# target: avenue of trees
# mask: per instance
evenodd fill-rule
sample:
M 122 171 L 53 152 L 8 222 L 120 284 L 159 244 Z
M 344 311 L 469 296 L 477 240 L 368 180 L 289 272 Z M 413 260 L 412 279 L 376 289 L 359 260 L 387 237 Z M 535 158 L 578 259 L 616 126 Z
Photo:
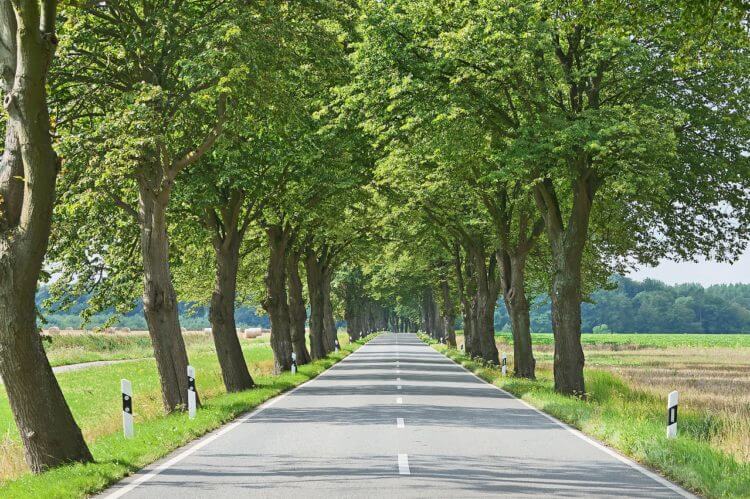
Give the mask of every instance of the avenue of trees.
M 664 256 L 732 259 L 745 248 L 750 213 L 748 20 L 740 2 L 641 1 L 624 8 L 616 1 L 407 0 L 129 1 L 0 0 L 0 59 L 2 63 L 5 140 L 0 171 L 0 370 L 31 469 L 36 473 L 65 462 L 93 459 L 50 368 L 38 331 L 36 293 L 47 282 L 50 302 L 73 307 L 86 295 L 85 319 L 105 310 L 128 314 L 138 299 L 154 349 L 165 413 L 186 408 L 188 355 L 182 335 L 180 302 L 206 305 L 226 391 L 250 390 L 254 383 L 237 339 L 238 304 L 258 303 L 269 318 L 276 372 L 290 370 L 294 352 L 299 364 L 324 357 L 335 348 L 338 321 L 345 320 L 352 339 L 380 330 L 423 331 L 456 345 L 455 324 L 463 323 L 466 353 L 497 365 L 496 303 L 503 302 L 514 339 L 514 375 L 535 378 L 530 307 L 539 295 L 548 295 L 555 342 L 554 375 L 557 392 L 584 397 L 581 304 L 614 273 L 635 262 L 653 263 Z

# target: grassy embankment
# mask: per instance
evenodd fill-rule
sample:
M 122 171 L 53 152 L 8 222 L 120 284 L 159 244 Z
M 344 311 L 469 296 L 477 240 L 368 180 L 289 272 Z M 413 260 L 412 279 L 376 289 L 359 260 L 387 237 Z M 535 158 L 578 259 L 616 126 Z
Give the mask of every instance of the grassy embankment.
M 433 346 L 484 379 L 512 393 L 538 408 L 583 431 L 699 494 L 710 497 L 750 497 L 750 346 L 750 335 L 615 335 L 583 335 L 583 342 L 587 360 L 586 379 L 587 401 L 554 394 L 551 370 L 553 353 L 551 335 L 535 334 L 533 338 L 538 367 L 536 381 L 503 377 L 498 369 L 489 368 L 467 357 L 459 350 L 451 350 L 441 345 Z M 679 438 L 672 440 L 665 438 L 666 394 L 674 388 L 680 391 Z M 509 364 L 512 368 L 512 339 L 504 334 L 497 338 L 498 350 L 508 352 Z
M 94 493 L 271 398 L 316 376 L 359 347 L 359 344 L 349 344 L 345 334 L 340 336 L 342 352 L 301 367 L 297 374 L 285 373 L 279 376 L 272 375 L 273 357 L 266 340 L 243 341 L 243 352 L 258 387 L 245 392 L 225 394 L 217 360 L 209 337 L 196 336 L 187 341 L 191 363 L 197 369 L 197 385 L 203 405 L 195 420 L 189 420 L 184 413 L 163 415 L 157 372 L 154 360 L 147 359 L 58 374 L 58 379 L 70 407 L 86 438 L 96 462 L 92 464 L 66 466 L 35 476 L 28 473 L 24 464 L 22 449 L 4 391 L 0 386 L 0 428 L 5 430 L 0 445 L 0 498 L 29 497 L 82 497 Z M 128 378 L 133 382 L 136 438 L 126 441 L 121 434 L 120 378 Z

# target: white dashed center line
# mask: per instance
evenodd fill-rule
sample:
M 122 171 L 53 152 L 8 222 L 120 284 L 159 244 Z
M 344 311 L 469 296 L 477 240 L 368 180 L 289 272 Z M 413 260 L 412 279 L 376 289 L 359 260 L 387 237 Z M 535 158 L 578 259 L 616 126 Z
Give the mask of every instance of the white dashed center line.
M 404 419 L 402 418 L 397 418 L 397 428 L 400 428 L 398 429 L 404 428 Z
M 397 387 L 398 390 L 401 390 L 402 388 L 401 384 L 400 386 L 399 384 Z
M 398 454 L 398 458 L 399 474 L 402 475 L 410 475 L 410 471 L 408 459 L 408 454 Z

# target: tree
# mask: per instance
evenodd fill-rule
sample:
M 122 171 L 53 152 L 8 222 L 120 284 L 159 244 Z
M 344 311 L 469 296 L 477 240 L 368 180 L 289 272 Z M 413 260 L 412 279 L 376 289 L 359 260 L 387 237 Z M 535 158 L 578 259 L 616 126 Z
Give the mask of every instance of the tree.
M 51 230 L 51 217 L 55 199 L 55 185 L 60 163 L 52 144 L 46 89 L 49 68 L 58 42 L 56 30 L 57 3 L 52 0 L 6 1 L 0 2 L 0 57 L 3 73 L 4 107 L 7 113 L 5 149 L 0 167 L 0 296 L 0 371 L 19 432 L 24 445 L 26 462 L 34 473 L 70 461 L 91 461 L 92 457 L 65 400 L 45 354 L 37 328 L 35 294 Z
M 460 119 L 462 123 L 477 123 L 494 169 L 495 183 L 520 188 L 523 200 L 532 201 L 543 220 L 551 267 L 552 322 L 555 335 L 555 389 L 561 393 L 584 395 L 583 354 L 580 342 L 584 257 L 590 244 L 599 252 L 593 262 L 628 258 L 648 261 L 670 252 L 685 256 L 697 252 L 731 257 L 742 245 L 746 225 L 735 223 L 747 217 L 747 157 L 742 151 L 748 133 L 746 115 L 747 36 L 742 35 L 734 12 L 721 8 L 707 45 L 685 43 L 687 33 L 705 33 L 705 22 L 696 26 L 673 2 L 637 3 L 625 10 L 613 2 L 462 2 L 447 4 L 435 1 L 403 2 L 366 2 L 365 35 L 358 55 L 359 87 L 366 89 L 354 100 L 385 111 L 399 126 L 388 126 L 376 118 L 368 127 L 378 139 L 377 146 L 395 141 L 413 148 L 414 142 L 402 140 L 403 131 L 417 129 L 426 118 L 431 122 Z M 481 270 L 476 281 L 480 291 L 485 287 Z M 461 140 L 473 141 L 473 135 L 461 135 Z M 374 87 L 389 88 L 389 92 L 376 92 Z M 445 110 L 440 114 L 430 111 L 437 107 Z
M 76 158 L 70 166 L 73 177 L 96 171 L 73 190 L 93 189 L 101 199 L 96 202 L 110 213 L 114 206 L 138 228 L 141 262 L 130 264 L 131 271 L 140 267 L 143 283 L 143 304 L 160 376 L 165 410 L 170 411 L 187 405 L 187 355 L 179 324 L 176 295 L 171 276 L 168 222 L 168 206 L 179 175 L 193 165 L 213 147 L 227 119 L 227 101 L 235 87 L 247 84 L 245 68 L 236 48 L 250 33 L 242 7 L 230 2 L 159 4 L 137 4 L 115 1 L 70 6 L 66 11 L 70 26 L 63 49 L 58 95 L 64 114 L 70 121 L 65 128 L 66 151 Z M 89 265 L 118 250 L 101 249 L 111 243 L 110 225 L 101 229 L 105 234 L 84 243 L 96 257 L 79 263 Z M 110 261 L 111 266 L 122 264 Z

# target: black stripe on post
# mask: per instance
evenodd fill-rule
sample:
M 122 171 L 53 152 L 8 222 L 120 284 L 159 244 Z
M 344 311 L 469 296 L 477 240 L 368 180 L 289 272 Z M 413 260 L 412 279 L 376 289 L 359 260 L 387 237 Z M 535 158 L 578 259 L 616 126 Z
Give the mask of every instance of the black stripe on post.
M 196 391 L 195 384 L 195 378 L 190 376 L 188 376 L 188 390 L 191 391 L 195 392 Z
M 669 408 L 668 413 L 667 424 L 668 426 L 677 423 L 677 412 L 678 406 L 676 405 Z
M 130 414 L 132 414 L 132 398 L 131 396 L 124 393 L 122 395 L 122 408 L 123 412 Z

